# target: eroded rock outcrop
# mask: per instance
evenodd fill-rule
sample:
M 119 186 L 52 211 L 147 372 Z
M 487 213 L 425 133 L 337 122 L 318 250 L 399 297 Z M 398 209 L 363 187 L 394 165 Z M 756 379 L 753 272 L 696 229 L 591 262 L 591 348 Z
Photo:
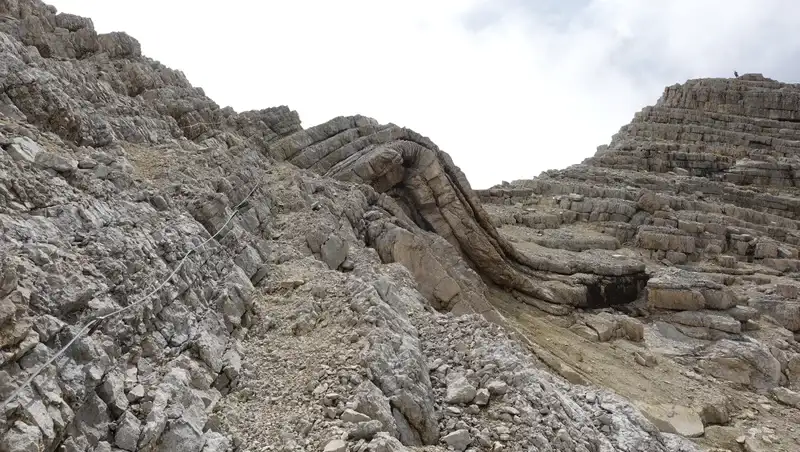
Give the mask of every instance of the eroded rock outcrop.
M 395 126 L 380 126 L 365 118 L 343 118 L 303 131 L 297 114 L 285 107 L 240 113 L 218 106 L 181 74 L 141 55 L 139 42 L 124 33 L 97 34 L 91 20 L 59 12 L 37 0 L 0 0 L 0 400 L 0 451 L 141 451 L 208 452 L 243 450 L 407 451 L 417 447 L 492 450 L 697 450 L 675 435 L 662 434 L 623 398 L 597 388 L 578 388 L 544 371 L 536 358 L 499 326 L 504 320 L 489 301 L 483 276 L 533 302 L 568 307 L 611 303 L 613 291 L 634 299 L 645 276 L 640 265 L 605 255 L 604 271 L 595 273 L 582 256 L 553 268 L 535 253 L 518 250 L 499 234 L 456 165 L 427 139 Z M 449 375 L 460 375 L 474 388 L 456 404 L 446 402 Z M 586 321 L 614 338 L 627 326 L 606 332 L 600 319 Z M 455 317 L 445 311 L 482 313 L 496 324 L 476 316 Z
M 392 216 L 407 219 L 405 228 L 419 228 L 436 233 L 458 249 L 476 271 L 500 287 L 518 292 L 523 300 L 533 298 L 567 306 L 597 307 L 630 302 L 637 298 L 647 279 L 644 268 L 640 263 L 586 254 L 569 256 L 569 262 L 555 260 L 537 250 L 521 251 L 499 234 L 464 175 L 449 156 L 428 139 L 410 130 L 390 124 L 380 125 L 367 117 L 339 117 L 327 123 L 295 133 L 269 146 L 268 152 L 273 157 L 342 181 L 369 184 L 379 193 L 390 195 Z M 397 229 L 390 226 L 380 230 L 372 229 L 370 238 L 386 261 L 410 263 L 401 248 L 425 248 L 428 243 L 406 244 L 397 238 Z M 454 275 L 445 276 L 435 262 L 416 262 L 409 267 L 428 292 L 436 292 L 439 287 L 452 286 L 444 291 L 447 297 L 464 289 L 454 287 L 450 281 Z M 444 303 L 452 303 L 437 296 Z
M 646 368 L 661 368 L 664 376 L 672 369 L 693 377 L 675 386 L 640 376 L 620 383 L 599 374 L 614 371 L 614 364 L 567 359 L 564 374 L 607 383 L 650 407 L 675 407 L 676 419 L 693 419 L 692 428 L 697 430 L 697 413 L 708 412 L 708 406 L 685 407 L 694 398 L 720 392 L 743 407 L 765 394 L 798 384 L 788 365 L 800 355 L 798 339 L 798 246 L 800 211 L 797 181 L 800 102 L 800 86 L 770 80 L 756 73 L 732 79 L 699 79 L 666 88 L 660 100 L 640 112 L 591 158 L 569 168 L 544 172 L 536 179 L 507 182 L 477 193 L 497 230 L 519 249 L 549 249 L 538 254 L 566 266 L 572 253 L 599 253 L 616 255 L 645 266 L 649 278 L 640 299 L 612 314 L 636 315 L 644 323 L 643 348 L 631 350 L 635 362 Z M 567 327 L 574 337 L 598 342 L 602 336 L 584 318 L 594 313 L 579 313 L 546 325 L 536 324 L 537 329 Z M 730 420 L 742 432 L 762 428 L 764 424 Z M 771 445 L 777 451 L 797 448 L 797 437 Z M 528 336 L 546 347 L 551 335 L 530 332 Z M 692 395 L 663 402 L 674 389 Z M 676 427 L 659 414 L 661 430 L 670 431 Z M 639 394 L 631 386 L 641 384 L 649 388 L 649 394 Z M 614 352 L 591 347 L 592 352 L 621 358 Z M 518 313 L 521 328 L 531 321 Z M 797 417 L 795 410 L 783 411 L 783 416 Z M 762 444 L 762 438 L 754 438 L 751 444 Z

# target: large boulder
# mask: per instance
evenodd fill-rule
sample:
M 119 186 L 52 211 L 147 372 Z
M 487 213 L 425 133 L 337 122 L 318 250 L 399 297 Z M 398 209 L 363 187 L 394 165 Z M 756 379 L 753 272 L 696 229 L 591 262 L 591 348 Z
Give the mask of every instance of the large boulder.
M 753 341 L 749 342 L 732 341 L 727 339 L 718 341 L 712 344 L 703 352 L 699 364 L 703 370 L 712 376 L 748 387 L 759 389 L 769 389 L 779 385 L 781 378 L 781 363 L 773 356 L 768 348 L 761 344 Z

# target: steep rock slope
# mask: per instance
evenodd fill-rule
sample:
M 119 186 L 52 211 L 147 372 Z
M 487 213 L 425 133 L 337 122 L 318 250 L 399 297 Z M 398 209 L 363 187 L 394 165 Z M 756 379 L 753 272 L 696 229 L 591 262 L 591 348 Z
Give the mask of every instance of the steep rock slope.
M 0 0 L 0 399 L 0 451 L 137 451 L 206 452 L 236 450 L 402 451 L 427 446 L 427 450 L 458 450 L 691 451 L 697 448 L 678 435 L 664 433 L 625 400 L 603 388 L 577 386 L 549 373 L 528 349 L 509 336 L 504 319 L 491 304 L 491 290 L 507 289 L 532 302 L 564 307 L 612 303 L 611 293 L 634 299 L 645 280 L 641 264 L 613 261 L 599 273 L 580 256 L 564 268 L 551 268 L 534 254 L 520 252 L 501 237 L 450 157 L 413 132 L 361 118 L 339 118 L 322 126 L 302 131 L 297 114 L 284 107 L 241 113 L 217 106 L 181 74 L 143 56 L 137 40 L 123 33 L 97 34 L 90 19 L 61 13 L 37 0 Z M 484 313 L 453 318 L 444 310 Z
M 783 441 L 771 442 L 770 431 L 787 429 L 800 418 L 796 389 L 800 389 L 800 346 L 796 340 L 800 327 L 798 247 L 800 243 L 800 188 L 797 177 L 800 166 L 800 86 L 781 83 L 754 73 L 731 79 L 699 79 L 666 88 L 656 105 L 644 108 L 605 145 L 598 148 L 596 155 L 564 170 L 547 171 L 537 178 L 502 184 L 478 193 L 498 231 L 517 247 L 551 255 L 556 260 L 603 250 L 646 264 L 649 277 L 642 299 L 621 308 L 645 322 L 643 345 L 656 355 L 651 358 L 631 349 L 641 367 L 630 379 L 606 378 L 602 374 L 615 375 L 615 361 L 623 362 L 616 352 L 599 344 L 586 347 L 612 360 L 593 367 L 562 355 L 565 362 L 575 365 L 587 380 L 607 385 L 638 401 L 664 400 L 690 406 L 697 414 L 726 405 L 733 416 L 705 420 L 708 442 L 734 450 L 743 447 L 731 439 L 749 432 L 747 450 L 796 450 L 800 445 L 794 432 L 783 436 Z M 585 312 L 543 324 L 519 312 L 516 318 L 534 341 L 553 339 L 533 331 L 565 331 L 597 343 L 611 339 L 607 320 Z M 646 368 L 654 366 L 661 355 L 660 381 Z M 722 401 L 698 401 L 716 394 Z M 516 308 L 507 304 L 503 310 L 510 315 Z M 636 389 L 636 385 L 650 388 L 648 394 Z M 668 395 L 674 391 L 686 394 L 682 398 Z M 689 381 L 677 374 L 691 372 Z

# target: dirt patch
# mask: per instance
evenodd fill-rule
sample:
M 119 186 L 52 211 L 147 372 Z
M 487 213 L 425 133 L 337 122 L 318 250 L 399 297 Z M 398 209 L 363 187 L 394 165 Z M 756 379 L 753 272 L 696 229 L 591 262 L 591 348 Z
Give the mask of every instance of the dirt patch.
M 620 339 L 609 342 L 593 342 L 568 329 L 571 319 L 551 316 L 530 306 L 523 305 L 503 291 L 492 290 L 491 302 L 504 315 L 511 326 L 552 369 L 571 382 L 608 388 L 639 406 L 672 405 L 687 406 L 700 414 L 708 406 L 723 404 L 730 414 L 731 422 L 726 429 L 743 435 L 758 428 L 771 441 L 769 450 L 790 452 L 800 450 L 800 410 L 785 407 L 766 396 L 738 390 L 714 378 L 700 374 L 680 363 L 680 355 L 669 356 L 657 354 L 658 364 L 652 368 L 637 364 L 635 353 L 643 351 L 654 353 L 648 344 L 648 337 L 643 344 Z M 731 436 L 709 435 L 693 440 L 704 446 L 725 448 Z M 649 336 L 654 328 L 647 328 Z

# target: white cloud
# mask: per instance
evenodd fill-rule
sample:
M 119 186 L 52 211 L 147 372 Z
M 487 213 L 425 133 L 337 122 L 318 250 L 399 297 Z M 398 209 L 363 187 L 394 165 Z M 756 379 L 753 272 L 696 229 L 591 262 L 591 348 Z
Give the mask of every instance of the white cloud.
M 660 2 L 637 0 L 281 0 L 230 0 L 223 2 L 176 0 L 51 0 L 60 10 L 92 17 L 99 32 L 124 30 L 141 41 L 145 54 L 183 72 L 219 104 L 232 106 L 239 111 L 285 104 L 298 111 L 307 127 L 339 115 L 362 114 L 409 127 L 431 138 L 452 156 L 476 188 L 485 188 L 505 179 L 529 178 L 546 169 L 563 167 L 589 157 L 641 108 L 655 102 L 665 86 L 696 77 L 729 77 L 734 72 L 760 72 L 782 80 L 795 78 L 796 58 L 800 52 L 800 34 L 793 32 L 800 5 L 793 0 L 673 0 Z

